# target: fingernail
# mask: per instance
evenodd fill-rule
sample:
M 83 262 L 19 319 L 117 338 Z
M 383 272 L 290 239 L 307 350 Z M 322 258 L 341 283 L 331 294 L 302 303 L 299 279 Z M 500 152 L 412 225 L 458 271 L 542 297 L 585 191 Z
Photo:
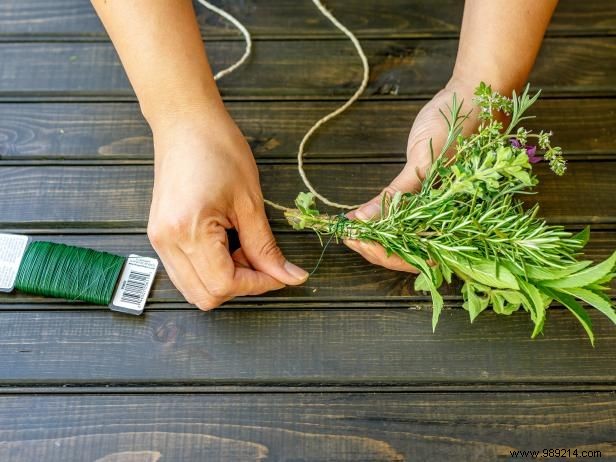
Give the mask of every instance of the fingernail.
M 306 271 L 294 264 L 286 260 L 284 267 L 288 274 L 292 276 L 295 279 L 299 281 L 303 281 L 307 279 L 309 275 Z
M 371 203 L 364 206 L 357 210 L 355 214 L 357 218 L 363 221 L 369 220 L 380 214 L 380 204 L 375 203 Z

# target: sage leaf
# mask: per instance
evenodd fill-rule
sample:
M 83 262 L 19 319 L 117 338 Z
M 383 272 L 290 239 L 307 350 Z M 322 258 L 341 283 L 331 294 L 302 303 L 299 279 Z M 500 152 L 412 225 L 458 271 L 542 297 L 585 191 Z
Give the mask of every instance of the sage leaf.
M 595 339 L 592 330 L 592 322 L 585 309 L 571 296 L 558 290 L 553 290 L 549 288 L 544 288 L 544 291 L 550 296 L 561 303 L 574 314 L 585 330 L 589 338 L 592 345 L 594 346 Z
M 616 251 L 609 258 L 601 263 L 594 266 L 573 274 L 563 279 L 552 281 L 546 281 L 541 284 L 553 288 L 573 288 L 582 287 L 597 282 L 612 272 L 616 264 Z
M 561 289 L 561 291 L 566 293 L 583 301 L 594 307 L 609 318 L 616 325 L 616 311 L 608 298 L 593 292 L 593 291 L 582 288 L 573 288 L 571 289 Z
M 468 282 L 463 286 L 462 291 L 463 295 L 466 301 L 463 307 L 469 311 L 470 318 L 471 324 L 477 316 L 484 310 L 488 307 L 489 301 L 489 296 L 480 296 L 475 292 L 475 288 L 473 283 Z
M 570 265 L 563 269 L 553 268 L 544 268 L 533 266 L 526 266 L 526 274 L 529 279 L 533 279 L 538 281 L 549 280 L 555 280 L 563 278 L 586 268 L 593 263 L 591 260 L 583 260 Z
M 430 290 L 430 286 L 429 282 L 424 274 L 425 273 L 420 273 L 416 278 L 414 282 L 414 290 L 417 292 L 426 292 Z
M 546 312 L 543 299 L 539 290 L 533 285 L 522 280 L 518 280 L 521 288 L 529 303 L 532 308 L 531 312 L 534 312 L 534 316 L 530 316 L 536 325 L 531 336 L 534 339 L 542 330 L 545 320 Z
M 472 263 L 465 267 L 458 265 L 452 265 L 456 270 L 481 283 L 494 288 L 509 289 L 518 290 L 519 288 L 516 278 L 506 266 L 497 266 L 496 261 L 485 261 L 485 260 L 478 263 Z

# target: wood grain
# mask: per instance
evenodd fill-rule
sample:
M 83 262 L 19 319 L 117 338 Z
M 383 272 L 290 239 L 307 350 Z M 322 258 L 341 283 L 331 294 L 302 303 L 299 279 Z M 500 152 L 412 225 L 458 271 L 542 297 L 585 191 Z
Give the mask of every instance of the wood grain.
M 275 394 L 206 395 L 32 396 L 0 396 L 0 455 L 14 450 L 7 462 L 31 462 L 44 450 L 46 462 L 82 462 L 85 453 L 90 461 L 116 453 L 131 440 L 131 450 L 161 452 L 162 460 L 185 461 L 205 460 L 215 462 L 268 460 L 299 460 L 307 462 L 389 462 L 409 460 L 471 460 L 481 462 L 509 458 L 512 450 L 539 450 L 556 447 L 601 452 L 601 460 L 615 458 L 616 404 L 613 393 L 482 393 L 460 394 L 435 393 L 349 394 L 343 393 L 325 394 L 308 393 L 295 395 Z M 127 455 L 115 462 L 152 462 L 157 459 L 129 459 Z
M 463 4 L 446 0 L 436 0 L 429 2 L 417 0 L 390 0 L 386 2 L 372 3 L 355 0 L 327 0 L 326 4 L 343 23 L 361 37 L 392 37 L 451 36 L 459 34 Z M 3 2 L 0 6 L 0 35 L 14 34 L 32 36 L 43 35 L 80 38 L 107 37 L 88 0 L 23 0 L 11 2 Z M 240 3 L 229 0 L 215 2 L 242 21 L 256 38 L 281 37 L 338 37 L 338 33 L 325 18 L 321 16 L 310 1 L 280 0 L 273 2 L 247 0 Z M 549 35 L 607 34 L 616 32 L 616 14 L 611 0 L 589 0 L 582 2 L 574 0 L 561 0 L 548 30 Z M 196 4 L 197 17 L 205 37 L 238 37 L 237 31 L 223 20 Z
M 502 317 L 486 311 L 471 324 L 460 304 L 459 283 L 443 288 L 446 306 L 435 334 L 431 328 L 431 303 L 426 295 L 412 292 L 413 276 L 373 266 L 342 246 L 330 246 L 319 269 L 306 284 L 258 297 L 240 298 L 208 314 L 189 307 L 161 267 L 144 317 L 131 317 L 97 307 L 15 293 L 0 296 L 0 462 L 115 462 L 304 460 L 320 461 L 492 460 L 511 458 L 510 450 L 556 448 L 601 451 L 601 460 L 616 460 L 616 328 L 605 316 L 590 310 L 597 341 L 593 349 L 579 323 L 564 307 L 551 307 L 543 336 L 531 341 L 532 324 L 525 312 Z M 126 254 L 155 255 L 144 234 L 152 186 L 152 142 L 123 69 L 88 0 L 0 1 L 0 228 L 35 233 L 35 237 Z M 449 79 L 457 44 L 463 2 L 404 0 L 381 2 L 326 0 L 326 5 L 361 38 L 373 69 L 365 98 L 340 119 L 328 125 L 310 145 L 308 174 L 322 192 L 341 202 L 358 202 L 372 197 L 401 169 L 409 126 L 422 105 Z M 540 193 L 528 200 L 541 202 L 541 215 L 574 229 L 590 222 L 596 226 L 586 256 L 604 260 L 615 249 L 616 107 L 616 11 L 612 0 L 560 0 L 530 82 L 550 97 L 537 103 L 530 129 L 550 128 L 571 159 L 566 177 L 556 178 L 539 165 Z M 259 162 L 265 196 L 287 204 L 302 188 L 293 162 L 299 140 L 309 126 L 354 91 L 361 73 L 353 47 L 307 0 L 215 0 L 240 18 L 256 38 L 254 54 L 247 66 L 219 82 L 231 112 L 246 135 Z M 215 70 L 236 61 L 244 47 L 235 29 L 197 5 L 198 20 Z M 312 270 L 322 250 L 312 234 L 291 232 L 277 212 L 269 211 L 278 241 L 289 260 Z
M 22 161 L 41 160 L 86 160 L 99 161 L 122 160 L 152 160 L 153 149 L 150 131 L 136 103 L 0 103 L 0 160 Z M 330 159 L 381 159 L 404 160 L 407 136 L 412 122 L 425 101 L 363 101 L 323 128 L 310 144 L 307 161 Z M 537 117 L 528 121 L 524 126 L 537 132 L 543 128 L 554 131 L 553 143 L 564 148 L 569 159 L 613 159 L 616 155 L 616 99 L 541 99 L 530 112 Z M 306 102 L 228 102 L 227 106 L 247 138 L 258 160 L 295 162 L 296 150 L 303 135 L 315 121 L 335 108 L 337 103 Z
M 278 309 L 225 309 L 204 313 L 197 310 L 149 310 L 141 317 L 102 311 L 24 311 L 0 312 L 0 355 L 1 384 L 14 386 L 80 384 L 236 385 L 281 384 L 288 385 L 426 385 L 431 383 L 467 385 L 482 384 L 536 384 L 579 383 L 615 386 L 616 330 L 610 320 L 595 310 L 589 311 L 596 337 L 596 347 L 592 347 L 578 321 L 566 309 L 550 309 L 543 336 L 531 341 L 532 323 L 526 312 L 501 317 L 491 312 L 482 313 L 471 325 L 467 311 L 459 309 L 444 309 L 435 334 L 431 328 L 431 310 L 425 305 L 420 309 Z
M 265 41 L 257 44 L 253 57 L 241 70 L 221 80 L 220 86 L 224 96 L 245 98 L 252 97 L 264 98 L 343 97 L 354 93 L 360 79 L 361 67 L 352 44 L 344 40 L 310 41 Z M 115 52 L 110 43 L 3 43 L 0 47 L 0 96 L 67 95 L 87 97 L 99 96 L 118 97 L 132 96 L 133 92 Z M 366 96 L 418 97 L 432 95 L 446 83 L 450 76 L 458 43 L 455 39 L 401 40 L 371 40 L 364 43 L 372 68 Z M 590 38 L 547 38 L 529 81 L 549 95 L 616 95 L 616 84 L 613 78 L 616 37 Z M 215 70 L 231 64 L 242 54 L 243 46 L 240 42 L 209 41 L 207 47 L 209 56 Z
M 152 184 L 152 167 L 137 165 L 110 165 L 106 166 L 64 166 L 0 167 L 0 225 L 7 227 L 144 227 L 147 221 Z M 551 173 L 544 164 L 538 164 L 537 170 L 539 179 L 538 194 L 527 199 L 530 203 L 537 201 L 542 205 L 541 214 L 551 222 L 565 224 L 612 224 L 616 222 L 616 204 L 613 200 L 616 162 L 571 163 L 567 176 L 560 178 Z M 402 168 L 402 164 L 314 164 L 307 167 L 307 172 L 317 188 L 328 197 L 348 203 L 365 201 L 377 194 Z M 274 165 L 260 165 L 263 192 L 266 197 L 280 203 L 290 204 L 298 192 L 305 189 L 293 165 Z M 272 211 L 273 223 L 280 227 L 282 221 L 280 212 Z
M 355 253 L 343 246 L 332 243 L 328 248 L 318 269 L 305 284 L 266 294 L 260 297 L 245 297 L 237 299 L 226 306 L 257 304 L 284 304 L 297 306 L 326 307 L 346 306 L 351 303 L 358 304 L 366 301 L 401 306 L 430 301 L 429 295 L 413 292 L 414 275 L 391 271 L 372 265 Z M 124 255 L 134 253 L 144 256 L 156 256 L 145 235 L 34 235 L 33 239 L 59 242 Z M 307 233 L 277 233 L 276 238 L 286 257 L 291 261 L 309 270 L 313 269 L 320 257 L 322 249 L 317 237 Z M 585 257 L 597 261 L 603 260 L 616 250 L 616 232 L 593 232 L 585 253 Z M 184 298 L 174 287 L 165 271 L 160 268 L 148 302 L 184 302 Z M 11 294 L 0 293 L 0 311 L 6 304 L 6 309 L 14 309 L 16 304 L 31 304 L 62 303 L 57 300 L 47 299 L 26 294 L 15 292 Z M 450 285 L 444 285 L 440 290 L 447 298 L 450 303 L 460 303 L 461 283 L 457 280 Z

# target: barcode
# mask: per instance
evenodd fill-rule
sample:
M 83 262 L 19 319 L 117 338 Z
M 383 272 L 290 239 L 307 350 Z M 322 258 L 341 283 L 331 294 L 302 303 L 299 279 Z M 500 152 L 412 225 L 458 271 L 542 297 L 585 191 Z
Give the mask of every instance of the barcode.
M 131 254 L 128 258 L 124 266 L 121 277 L 111 303 L 109 306 L 112 310 L 134 315 L 139 315 L 143 313 L 144 307 L 155 277 L 158 266 L 158 260 L 153 258 L 145 257 L 141 257 L 137 255 Z
M 123 293 L 120 302 L 138 305 L 140 305 L 148 287 L 148 282 L 150 278 L 150 273 L 146 273 L 132 270 L 129 274 L 127 281 L 123 288 Z

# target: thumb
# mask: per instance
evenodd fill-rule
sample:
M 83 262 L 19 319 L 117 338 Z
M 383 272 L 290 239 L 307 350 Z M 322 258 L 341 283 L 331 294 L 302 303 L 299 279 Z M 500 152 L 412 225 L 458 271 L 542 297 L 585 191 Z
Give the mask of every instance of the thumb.
M 246 258 L 252 267 L 271 276 L 284 284 L 297 285 L 305 282 L 309 275 L 305 270 L 286 260 L 276 242 L 268 222 L 263 205 L 257 211 L 250 214 L 246 213 L 238 217 L 238 232 L 242 250 Z
M 356 218 L 365 221 L 381 217 L 381 207 L 383 195 L 393 196 L 397 192 L 415 192 L 419 190 L 421 183 L 421 178 L 415 168 L 407 164 L 402 171 L 380 194 L 364 204 L 354 211 L 351 212 L 346 216 L 351 219 Z

